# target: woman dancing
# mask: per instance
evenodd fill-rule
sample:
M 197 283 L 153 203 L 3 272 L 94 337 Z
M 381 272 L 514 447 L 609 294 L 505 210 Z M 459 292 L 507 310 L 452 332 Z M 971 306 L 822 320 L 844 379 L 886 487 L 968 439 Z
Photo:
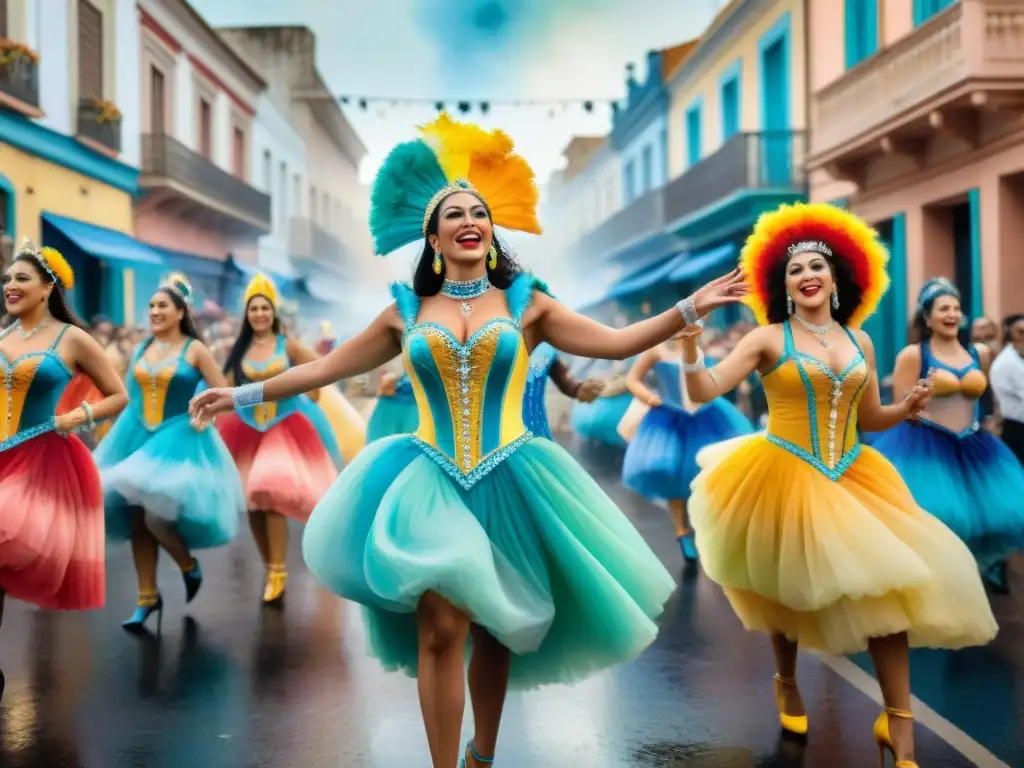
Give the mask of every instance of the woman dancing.
M 410 377 L 405 373 L 397 374 L 385 371 L 381 373 L 377 394 L 377 399 L 367 425 L 367 443 L 394 435 L 415 433 L 419 422 L 419 415 Z
M 52 248 L 37 249 L 27 240 L 3 276 L 5 321 L 13 321 L 0 332 L 0 368 L 5 376 L 0 408 L 0 622 L 6 594 L 47 609 L 86 610 L 104 606 L 105 593 L 103 500 L 99 474 L 90 452 L 72 432 L 93 427 L 98 419 L 113 418 L 129 401 L 122 384 L 100 345 L 89 335 L 65 303 L 65 291 L 74 286 L 74 273 L 60 253 Z M 83 403 L 67 413 L 56 415 L 57 402 L 76 371 L 82 371 L 96 383 L 104 398 L 93 404 Z
M 920 292 L 914 322 L 920 342 L 907 347 L 897 356 L 894 374 L 894 396 L 903 397 L 919 378 L 931 378 L 936 394 L 914 424 L 904 423 L 881 435 L 872 445 L 892 462 L 913 493 L 918 504 L 952 529 L 975 554 L 985 581 L 995 593 L 1007 593 L 1006 558 L 1024 547 L 1024 468 L 1005 444 L 982 428 L 980 399 L 987 389 L 987 372 L 994 356 L 988 346 L 961 342 L 962 315 L 959 290 L 945 277 L 929 281 Z
M 886 708 L 874 725 L 874 736 L 883 760 L 887 749 L 901 768 L 915 767 L 908 652 L 910 645 L 955 649 L 989 642 L 998 631 L 972 556 L 952 531 L 919 507 L 899 474 L 878 452 L 858 442 L 857 427 L 880 432 L 918 414 L 932 394 L 928 381 L 920 380 L 897 405 L 880 405 L 872 342 L 858 327 L 873 311 L 887 286 L 886 253 L 873 231 L 858 218 L 831 205 L 790 205 L 760 218 L 741 255 L 741 267 L 752 281 L 751 305 L 761 326 L 743 338 L 722 362 L 707 369 L 694 335 L 684 340 L 683 360 L 688 393 L 696 402 L 707 402 L 734 388 L 756 368 L 762 375 L 769 408 L 768 432 L 707 447 L 697 458 L 702 470 L 693 483 L 689 509 L 705 571 L 724 591 L 745 627 L 770 634 L 776 658 L 775 694 L 783 731 L 805 735 L 809 726 L 795 676 L 799 646 L 840 654 L 871 651 Z
M 212 390 L 196 397 L 193 410 L 201 420 L 227 410 L 278 399 L 376 368 L 401 353 L 421 412 L 417 433 L 375 441 L 348 467 L 314 511 L 304 535 L 304 553 L 310 569 L 328 589 L 364 605 L 373 651 L 387 668 L 415 674 L 434 768 L 451 768 L 459 758 L 467 638 L 473 638 L 468 678 L 477 731 L 462 753 L 463 765 L 476 768 L 492 762 L 507 687 L 573 681 L 641 653 L 657 635 L 656 619 L 675 583 L 622 513 L 562 447 L 529 432 L 521 419 L 530 348 L 547 339 L 554 347 L 585 357 L 627 358 L 666 339 L 685 326 L 679 308 L 617 331 L 578 315 L 535 288 L 536 280 L 518 269 L 494 234 L 494 226 L 538 233 L 534 176 L 505 135 L 441 118 L 424 129 L 425 138 L 400 145 L 386 158 L 372 191 L 370 221 L 379 254 L 424 239 L 413 285 L 394 285 L 395 301 L 367 329 L 319 361 L 237 390 Z M 689 315 L 739 300 L 746 290 L 737 271 L 704 287 L 683 306 Z
M 223 546 L 234 538 L 244 506 L 240 480 L 229 453 L 215 430 L 198 429 L 190 422 L 187 406 L 200 385 L 221 386 L 227 384 L 210 352 L 201 342 L 188 304 L 192 289 L 186 277 L 176 272 L 165 279 L 149 301 L 150 337 L 137 348 L 129 367 L 129 408 L 119 418 L 95 453 L 104 486 L 108 538 L 115 542 L 130 541 L 138 580 L 138 601 L 135 610 L 122 625 L 128 632 L 141 632 L 152 613 L 162 620 L 163 600 L 157 585 L 158 556 L 161 547 L 172 557 L 181 571 L 187 603 L 195 599 L 204 577 L 192 550 Z
M 287 583 L 288 517 L 304 522 L 336 476 L 342 462 L 339 446 L 326 416 L 315 402 L 322 384 L 288 398 L 231 413 L 218 420 L 217 427 L 236 463 L 244 484 L 250 528 L 266 570 L 263 603 L 275 604 L 284 599 Z M 271 279 L 261 273 L 255 276 L 244 293 L 244 314 L 241 329 L 223 368 L 230 382 L 240 385 L 267 379 L 295 365 L 320 359 L 299 342 L 284 335 L 278 314 L 279 292 Z
M 553 440 L 546 405 L 546 392 L 549 379 L 554 382 L 561 393 L 579 403 L 591 403 L 600 395 L 604 388 L 604 382 L 598 379 L 577 380 L 570 374 L 567 366 L 558 358 L 556 350 L 549 344 L 545 342 L 536 347 L 530 357 L 530 367 L 524 397 L 523 419 L 526 426 L 534 435 Z
M 676 338 L 642 354 L 630 369 L 626 379 L 630 392 L 649 408 L 630 439 L 623 461 L 622 480 L 627 488 L 648 499 L 667 501 L 682 555 L 687 562 L 696 562 L 698 554 L 686 509 L 691 482 L 699 470 L 696 459 L 698 451 L 707 445 L 752 432 L 750 421 L 725 397 L 718 397 L 703 405 L 697 405 L 688 396 L 681 369 L 679 339 Z M 645 385 L 646 377 L 653 372 L 656 382 L 656 391 Z
M 572 428 L 582 440 L 608 446 L 624 448 L 629 439 L 620 428 L 635 400 L 628 390 L 626 378 L 629 365 L 624 361 L 615 361 L 610 368 L 609 373 L 599 396 L 590 403 L 579 402 L 574 405 L 570 419 Z

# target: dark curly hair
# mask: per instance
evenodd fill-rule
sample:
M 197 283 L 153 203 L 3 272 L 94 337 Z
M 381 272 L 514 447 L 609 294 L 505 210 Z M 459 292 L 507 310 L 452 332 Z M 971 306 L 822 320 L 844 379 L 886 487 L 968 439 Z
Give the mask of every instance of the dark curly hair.
M 442 201 L 436 207 L 429 220 L 423 250 L 416 264 L 413 279 L 413 289 L 418 296 L 431 296 L 439 293 L 444 282 L 446 271 L 446 265 L 442 260 L 442 269 L 439 275 L 433 271 L 434 250 L 429 241 L 429 235 L 437 235 Z M 487 272 L 490 284 L 501 290 L 507 289 L 513 281 L 523 270 L 515 259 L 499 240 L 496 233 L 492 233 L 492 242 L 498 254 L 495 268 L 491 269 L 488 262 Z M 486 210 L 489 220 L 493 221 L 489 207 L 482 198 L 478 198 Z
M 841 257 L 822 255 L 830 268 L 839 298 L 839 309 L 832 309 L 833 320 L 843 326 L 846 326 L 862 300 L 863 291 L 853 278 L 853 273 L 847 261 Z M 786 274 L 789 259 L 788 255 L 777 260 L 770 270 L 769 277 L 768 317 L 770 323 L 781 323 L 789 317 L 787 305 Z

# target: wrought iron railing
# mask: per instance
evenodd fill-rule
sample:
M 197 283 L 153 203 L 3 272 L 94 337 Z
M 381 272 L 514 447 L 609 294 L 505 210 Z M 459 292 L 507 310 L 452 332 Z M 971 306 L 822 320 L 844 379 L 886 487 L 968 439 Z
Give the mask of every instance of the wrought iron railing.
M 121 152 L 121 118 L 112 119 L 105 113 L 103 104 L 93 99 L 84 98 L 79 101 L 77 120 L 77 135 L 97 143 L 117 153 Z
M 9 96 L 33 107 L 39 107 L 38 65 L 26 57 L 18 57 L 0 66 L 0 90 Z

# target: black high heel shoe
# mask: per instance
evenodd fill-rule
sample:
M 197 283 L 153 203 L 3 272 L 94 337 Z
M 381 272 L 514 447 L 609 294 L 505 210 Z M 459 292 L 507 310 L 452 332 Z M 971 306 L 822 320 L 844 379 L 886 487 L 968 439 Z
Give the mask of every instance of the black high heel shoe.
M 141 593 L 139 597 L 139 603 L 130 617 L 121 625 L 126 631 L 138 633 L 143 630 L 146 622 L 150 615 L 157 612 L 158 628 L 162 620 L 163 601 L 158 591 L 148 593 Z

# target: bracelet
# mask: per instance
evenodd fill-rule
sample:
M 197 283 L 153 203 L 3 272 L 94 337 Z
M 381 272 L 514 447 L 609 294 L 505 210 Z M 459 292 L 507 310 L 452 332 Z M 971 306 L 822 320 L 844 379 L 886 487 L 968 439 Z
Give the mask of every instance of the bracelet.
M 87 430 L 91 430 L 95 428 L 96 424 L 93 411 L 91 405 L 84 401 L 79 405 L 86 417 L 87 421 L 85 427 Z
M 693 296 L 691 295 L 677 302 L 675 306 L 682 316 L 686 325 L 693 326 L 704 327 L 704 322 L 701 317 L 697 313 Z
M 238 387 L 232 388 L 232 401 L 233 407 L 236 411 L 264 403 L 263 392 L 263 381 L 258 382 L 254 382 Z
M 703 350 L 698 350 L 698 356 L 696 360 L 691 363 L 684 360 L 682 361 L 681 366 L 684 373 L 695 373 L 705 368 L 705 360 Z

